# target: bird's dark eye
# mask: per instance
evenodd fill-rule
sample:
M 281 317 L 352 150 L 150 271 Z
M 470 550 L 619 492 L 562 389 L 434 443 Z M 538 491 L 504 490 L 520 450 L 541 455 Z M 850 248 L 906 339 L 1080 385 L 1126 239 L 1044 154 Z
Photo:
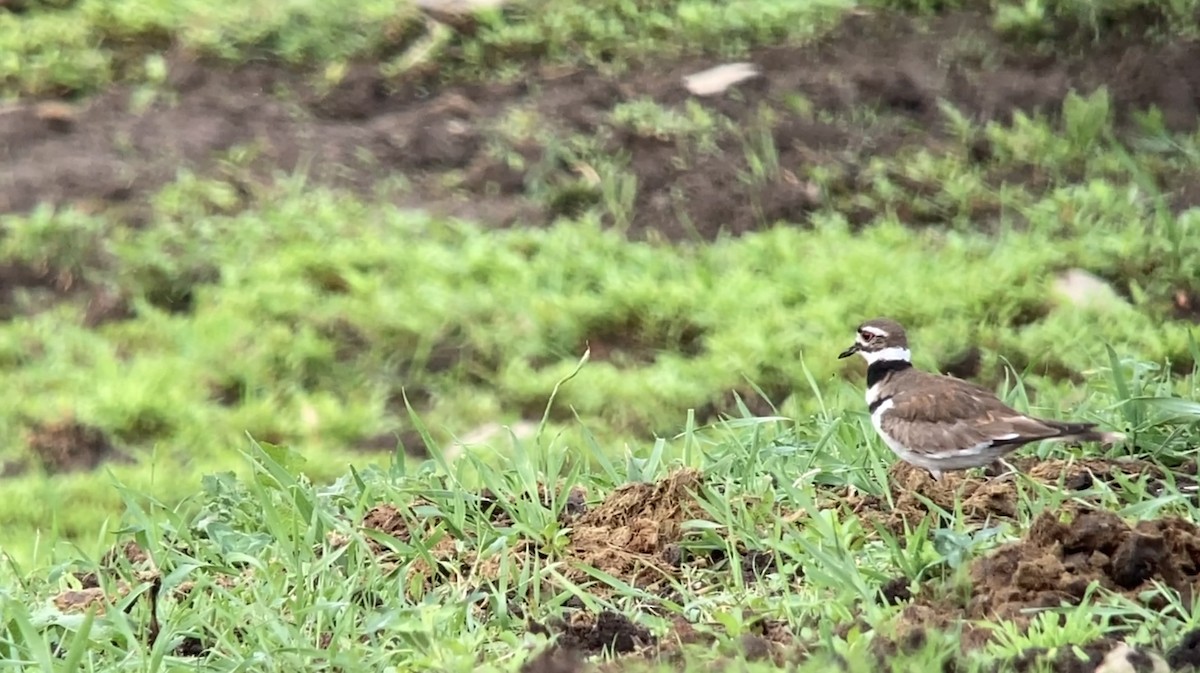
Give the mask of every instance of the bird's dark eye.
M 862 337 L 865 342 L 870 342 L 877 336 L 873 333 L 867 332 L 860 332 L 860 336 Z

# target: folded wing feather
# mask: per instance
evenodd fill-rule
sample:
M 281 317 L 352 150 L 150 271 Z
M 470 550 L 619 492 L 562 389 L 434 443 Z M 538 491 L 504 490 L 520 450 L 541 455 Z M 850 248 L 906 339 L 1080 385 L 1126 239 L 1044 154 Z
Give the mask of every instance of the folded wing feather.
M 897 393 L 884 421 L 890 434 L 907 447 L 918 447 L 925 452 L 969 451 L 1004 445 L 1015 446 L 1057 436 L 1060 430 L 1010 408 L 989 391 L 970 382 L 947 378 L 935 386 L 915 388 Z

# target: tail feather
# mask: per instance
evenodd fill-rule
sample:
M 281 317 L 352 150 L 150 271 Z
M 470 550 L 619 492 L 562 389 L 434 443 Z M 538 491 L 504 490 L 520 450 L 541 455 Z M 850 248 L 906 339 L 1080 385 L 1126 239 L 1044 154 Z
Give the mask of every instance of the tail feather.
M 1097 442 L 1103 444 L 1112 444 L 1122 441 L 1126 438 L 1124 433 L 1099 431 L 1095 430 L 1096 423 L 1071 422 L 1043 421 L 1047 425 L 1059 431 L 1055 438 L 1061 441 L 1082 443 L 1087 442 Z

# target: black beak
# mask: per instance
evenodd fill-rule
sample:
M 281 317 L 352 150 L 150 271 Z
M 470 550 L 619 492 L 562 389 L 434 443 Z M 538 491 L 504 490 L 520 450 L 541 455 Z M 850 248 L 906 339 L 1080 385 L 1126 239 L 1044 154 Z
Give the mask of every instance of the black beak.
M 856 343 L 851 346 L 839 354 L 838 359 L 843 359 L 852 355 L 856 353 L 860 350 L 860 346 Z

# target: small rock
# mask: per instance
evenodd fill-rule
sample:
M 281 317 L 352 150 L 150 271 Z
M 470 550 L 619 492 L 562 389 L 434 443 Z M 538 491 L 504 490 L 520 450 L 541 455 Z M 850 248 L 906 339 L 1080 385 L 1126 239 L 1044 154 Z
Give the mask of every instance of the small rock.
M 745 62 L 724 64 L 684 77 L 682 81 L 689 92 L 697 96 L 711 96 L 723 93 L 731 87 L 744 81 L 760 76 L 761 72 L 756 64 Z
M 1078 307 L 1106 309 L 1110 309 L 1127 303 L 1112 287 L 1109 283 L 1089 272 L 1081 269 L 1071 269 L 1055 279 L 1053 287 L 1053 293 L 1063 300 Z

